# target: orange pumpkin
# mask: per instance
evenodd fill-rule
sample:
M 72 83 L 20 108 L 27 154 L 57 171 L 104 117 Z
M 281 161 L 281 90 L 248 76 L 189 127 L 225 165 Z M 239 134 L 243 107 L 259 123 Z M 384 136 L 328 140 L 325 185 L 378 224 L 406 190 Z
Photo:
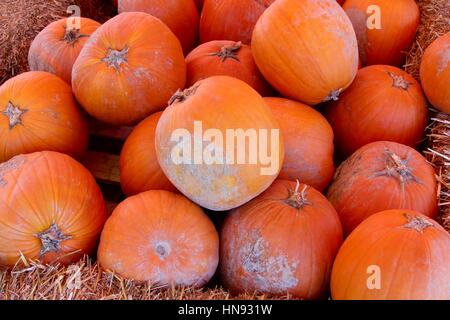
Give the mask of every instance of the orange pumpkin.
M 97 22 L 87 18 L 80 18 L 80 26 L 71 25 L 71 20 L 65 18 L 56 21 L 50 24 L 39 33 L 33 41 L 30 48 L 28 56 L 28 61 L 30 70 L 37 71 L 46 71 L 55 74 L 71 85 L 71 75 L 73 65 L 81 50 L 91 34 L 101 25 Z
M 343 10 L 335 1 L 325 0 L 308 1 L 286 0 L 276 0 L 264 13 L 258 21 L 253 32 L 252 47 L 255 61 L 262 73 L 271 85 L 285 96 L 311 105 L 315 105 L 325 101 L 338 99 L 340 93 L 352 83 L 358 68 L 358 52 L 356 36 L 350 21 Z
M 233 292 L 260 292 L 278 295 L 290 294 L 295 297 L 310 299 L 324 298 L 327 294 L 333 261 L 342 242 L 342 230 L 336 211 L 321 193 L 306 185 L 277 179 L 267 191 L 243 206 L 232 211 L 226 219 L 221 232 L 221 264 L 220 268 L 223 284 Z
M 48 151 L 19 155 L 6 162 L 0 164 L 0 222 L 0 266 L 12 267 L 19 261 L 21 254 L 28 259 L 39 260 L 45 264 L 54 262 L 68 264 L 78 261 L 84 254 L 90 254 L 95 250 L 100 233 L 106 218 L 105 204 L 100 190 L 91 174 L 80 164 L 67 155 Z
M 38 71 L 34 71 L 21 74 L 5 82 L 0 88 L 0 146 L 0 163 L 20 154 L 46 150 L 58 151 L 79 158 L 83 155 L 87 148 L 88 138 L 87 123 L 72 94 L 70 86 L 61 79 L 50 73 Z
M 278 179 L 294 180 L 299 179 L 301 182 L 309 185 L 322 192 L 329 184 L 333 178 L 334 170 L 333 153 L 334 149 L 333 142 L 333 131 L 330 125 L 327 121 L 319 112 L 308 106 L 297 102 L 281 98 L 266 98 L 263 100 L 268 104 L 280 126 L 284 140 L 285 158 Z
M 428 110 L 422 90 L 418 82 L 410 75 L 395 67 L 378 65 L 364 68 L 359 70 L 355 80 L 350 87 L 346 90 L 338 101 L 329 105 L 327 117 L 333 128 L 335 135 L 336 148 L 344 156 L 350 155 L 362 146 L 375 141 L 393 141 L 415 147 L 419 145 L 425 136 L 425 131 L 428 121 Z
M 260 95 L 243 81 L 226 76 L 214 76 L 198 82 L 192 87 L 174 95 L 170 102 L 170 106 L 165 110 L 157 126 L 156 133 L 156 150 L 159 163 L 162 169 L 171 182 L 183 193 L 193 201 L 206 208 L 217 211 L 228 210 L 244 204 L 264 191 L 275 179 L 280 171 L 284 155 L 283 143 L 276 120 Z
M 194 0 L 120 0 L 118 6 L 119 13 L 128 12 L 145 12 L 159 19 L 167 25 L 178 38 L 183 48 L 184 53 L 187 54 L 196 44 L 198 36 L 198 32 L 199 14 Z
M 449 288 L 450 278 L 450 236 L 439 224 L 418 212 L 407 210 L 391 210 L 378 213 L 364 221 L 349 237 L 344 243 L 337 256 L 333 267 L 331 284 L 332 298 L 338 300 L 450 300 Z
M 127 278 L 142 281 L 147 281 L 153 284 L 160 285 L 193 286 L 200 287 L 207 283 L 215 273 L 218 264 L 219 248 L 219 241 L 218 234 L 214 226 L 202 209 L 184 197 L 167 191 L 146 191 L 145 192 L 127 199 L 116 208 L 106 223 L 102 233 L 98 253 L 98 260 L 103 267 Z
M 408 52 L 414 40 L 415 36 L 420 20 L 420 14 L 418 6 L 414 0 L 346 0 L 343 7 L 352 22 L 357 35 L 360 55 L 363 65 L 385 64 L 399 66 L 405 61 L 405 52 Z
M 423 88 L 428 99 L 436 108 L 446 113 L 450 113 L 450 32 L 449 32 L 435 40 L 426 50 L 422 58 L 420 69 L 420 76 Z
M 163 112 L 157 112 L 144 120 L 136 127 L 133 130 L 126 140 L 120 155 L 120 183 L 125 194 L 129 196 L 150 190 L 161 190 L 176 191 L 176 189 L 165 176 L 160 167 L 157 160 L 155 148 L 155 133 L 157 124 Z
M 151 114 L 165 108 L 170 97 L 179 88 L 183 88 L 185 84 L 186 68 L 181 46 L 171 31 L 158 19 L 148 14 L 137 12 L 121 14 L 111 19 L 101 26 L 90 38 L 81 52 L 73 67 L 72 80 L 72 86 L 77 99 L 90 115 L 99 120 L 114 125 L 131 125 Z
M 187 71 L 187 86 L 191 86 L 200 80 L 216 75 L 225 75 L 237 78 L 247 83 L 264 96 L 271 94 L 271 88 L 259 71 L 254 61 L 250 47 L 239 42 L 225 41 L 212 41 L 201 45 L 195 49 L 186 57 Z
M 357 151 L 338 168 L 333 182 L 328 191 L 327 197 L 336 209 L 341 219 L 346 236 L 365 219 L 378 212 L 391 209 L 409 209 L 418 211 L 432 218 L 437 214 L 437 183 L 433 169 L 423 156 L 415 150 L 399 143 L 379 141 L 366 145 Z
M 201 12 L 204 4 L 205 0 L 195 0 L 195 3 L 199 11 Z

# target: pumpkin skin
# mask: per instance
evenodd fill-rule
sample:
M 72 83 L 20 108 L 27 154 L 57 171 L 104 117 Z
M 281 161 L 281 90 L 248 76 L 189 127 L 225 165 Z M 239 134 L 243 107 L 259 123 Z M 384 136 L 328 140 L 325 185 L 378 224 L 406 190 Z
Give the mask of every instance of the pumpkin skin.
M 95 250 L 99 236 L 106 218 L 106 210 L 101 191 L 89 171 L 69 156 L 57 152 L 45 151 L 23 155 L 19 155 L 6 162 L 0 164 L 0 219 L 2 223 L 0 229 L 0 267 L 12 267 L 20 260 L 20 251 L 26 259 L 39 260 L 45 264 L 56 262 L 66 265 L 78 261 L 84 254 L 90 254 Z
M 321 193 L 306 185 L 283 180 L 278 180 L 264 193 L 243 206 L 234 210 L 227 216 L 221 231 L 221 259 L 220 269 L 223 282 L 227 288 L 236 293 L 249 292 L 259 292 L 277 295 L 284 295 L 288 293 L 292 296 L 307 299 L 315 299 L 324 298 L 328 290 L 333 261 L 342 242 L 342 230 L 336 211 Z
M 278 0 L 266 10 L 258 21 L 253 32 L 252 49 L 255 61 L 263 75 L 271 85 L 285 96 L 292 99 L 301 101 L 309 105 L 314 105 L 331 100 L 337 100 L 340 93 L 346 89 L 352 82 L 358 69 L 358 50 L 356 36 L 350 21 L 343 10 L 335 1 L 327 0 L 310 0 L 306 1 L 288 0 Z
M 420 75 L 422 86 L 429 101 L 438 109 L 446 113 L 450 113 L 450 31 L 448 33 L 438 38 L 425 50 L 420 67 Z
M 183 48 L 185 54 L 189 53 L 196 43 L 198 38 L 198 32 L 199 16 L 197 8 L 193 0 L 120 0 L 118 4 L 118 9 L 119 13 L 128 12 L 145 12 L 159 19 L 167 25 L 178 38 Z
M 355 29 L 358 40 L 359 50 L 360 56 L 363 66 L 369 65 L 382 64 L 400 66 L 405 60 L 405 52 L 408 52 L 414 40 L 415 36 L 420 20 L 420 15 L 419 8 L 414 0 L 400 0 L 396 1 L 386 0 L 347 0 L 343 6 Z M 374 17 L 374 11 L 369 10 L 372 5 L 380 7 L 381 28 L 373 28 L 369 29 L 367 23 L 371 21 L 370 17 Z
M 159 285 L 191 286 L 200 287 L 207 283 L 214 274 L 217 268 L 219 255 L 219 239 L 218 234 L 214 226 L 202 209 L 184 197 L 167 191 L 151 190 L 127 199 L 116 208 L 106 223 L 102 233 L 98 253 L 99 263 L 105 268 L 132 280 L 145 281 Z
M 341 219 L 345 235 L 347 235 L 366 218 L 378 212 L 393 209 L 407 209 L 419 211 L 432 218 L 436 217 L 437 209 L 437 183 L 433 168 L 419 152 L 407 146 L 392 142 L 381 141 L 368 144 L 357 151 L 338 168 L 333 182 L 328 191 L 327 197 L 336 209 Z
M 81 159 L 87 148 L 88 138 L 88 131 L 86 119 L 79 109 L 68 84 L 58 77 L 50 73 L 38 71 L 34 71 L 21 74 L 5 82 L 0 88 L 0 143 L 0 162 L 3 162 L 19 154 L 48 150 L 62 152 Z
M 333 267 L 331 284 L 332 298 L 336 300 L 450 300 L 450 294 L 448 288 L 450 281 L 450 236 L 438 223 L 418 212 L 407 210 L 391 210 L 378 213 L 364 221 L 348 238 L 340 249 Z M 380 289 L 368 289 L 368 284 L 376 285 L 375 281 L 369 279 L 371 275 L 377 276 L 373 271 L 369 271 L 369 266 L 376 266 L 380 268 Z
M 218 40 L 205 43 L 196 48 L 186 57 L 187 71 L 187 87 L 194 85 L 198 81 L 216 75 L 224 75 L 237 78 L 247 83 L 262 95 L 267 97 L 271 92 L 271 88 L 261 74 L 254 61 L 250 47 L 239 42 L 228 41 L 224 40 L 222 41 Z
M 290 100 L 281 98 L 263 98 L 271 109 L 280 126 L 284 140 L 285 157 L 283 166 L 278 177 L 279 179 L 294 180 L 298 179 L 303 183 L 311 186 L 319 191 L 323 191 L 329 184 L 333 178 L 334 170 L 333 154 L 334 150 L 333 139 L 333 131 L 330 125 L 327 121 L 318 111 L 304 104 Z
M 203 7 L 204 3 L 205 0 L 195 0 L 195 3 L 199 11 L 200 12 L 201 12 Z
M 174 34 L 158 19 L 146 13 L 134 12 L 120 14 L 105 23 L 89 38 L 74 65 L 72 76 L 72 87 L 78 101 L 91 116 L 103 122 L 114 125 L 132 125 L 157 111 L 163 110 L 172 94 L 179 88 L 183 88 L 185 84 L 186 68 L 181 46 Z
M 120 181 L 122 189 L 127 196 L 131 196 L 149 190 L 161 190 L 176 191 L 176 189 L 166 177 L 158 164 L 155 147 L 155 133 L 157 124 L 163 112 L 157 112 L 144 120 L 137 126 L 133 130 L 125 142 L 120 155 Z
M 225 211 L 242 205 L 266 190 L 279 174 L 284 156 L 284 148 L 278 125 L 267 105 L 258 93 L 243 81 L 225 76 L 214 76 L 198 82 L 192 87 L 175 95 L 171 100 L 169 107 L 164 111 L 156 129 L 156 150 L 159 164 L 167 177 L 186 196 L 203 207 L 217 211 Z M 261 157 L 251 152 L 249 143 L 242 144 L 236 137 L 238 129 L 242 129 L 242 134 L 247 133 L 259 140 L 267 137 L 270 142 L 266 153 L 270 159 L 265 166 Z M 179 148 L 204 138 L 208 132 L 211 134 L 210 143 L 204 142 L 201 147 L 211 146 L 200 150 L 194 160 L 195 149 L 191 148 L 191 157 L 186 150 L 185 159 L 173 159 L 172 155 L 181 155 L 183 149 Z M 196 120 L 201 123 L 203 135 L 194 129 Z M 233 130 L 234 135 L 227 139 L 227 130 Z M 172 134 L 183 131 L 181 138 Z M 234 147 L 228 147 L 234 141 Z M 245 155 L 244 161 L 240 160 Z M 212 152 L 211 148 L 218 152 Z M 250 160 L 256 157 L 256 161 Z
M 371 142 L 380 141 L 393 141 L 415 147 L 419 145 L 425 136 L 425 131 L 428 121 L 428 110 L 425 98 L 419 83 L 410 75 L 395 67 L 378 65 L 363 68 L 359 70 L 354 82 L 342 95 L 339 100 L 329 105 L 327 117 L 334 130 L 336 147 L 342 155 L 347 156 L 351 154 L 361 147 Z
M 80 28 L 77 29 L 72 26 L 68 25 L 68 19 L 64 18 L 56 21 L 50 24 L 39 33 L 33 41 L 30 48 L 28 56 L 28 61 L 30 70 L 35 71 L 44 71 L 52 73 L 58 76 L 71 85 L 71 77 L 73 65 L 80 52 L 90 35 L 100 27 L 100 23 L 87 18 L 80 18 Z

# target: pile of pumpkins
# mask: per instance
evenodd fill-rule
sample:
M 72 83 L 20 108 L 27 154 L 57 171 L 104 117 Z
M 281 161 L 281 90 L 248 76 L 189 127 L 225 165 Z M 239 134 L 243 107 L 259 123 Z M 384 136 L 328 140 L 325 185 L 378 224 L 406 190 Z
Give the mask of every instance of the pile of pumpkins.
M 214 0 L 196 1 L 118 0 L 118 15 L 103 24 L 81 17 L 76 28 L 66 18 L 50 24 L 34 39 L 29 52 L 30 71 L 12 78 L 0 87 L 0 266 L 13 267 L 21 257 L 68 264 L 96 251 L 100 265 L 129 279 L 165 285 L 205 286 L 219 268 L 222 284 L 233 293 L 256 292 L 310 299 L 327 298 L 330 292 L 333 299 L 450 299 L 450 236 L 434 219 L 437 215 L 437 181 L 432 167 L 418 151 L 429 119 L 426 98 L 439 110 L 450 113 L 450 33 L 441 36 L 425 52 L 421 67 L 421 84 L 400 68 L 419 24 L 419 10 L 414 0 L 349 0 L 338 3 L 334 0 Z M 217 134 L 207 138 L 209 148 L 217 153 L 218 137 L 229 129 L 265 129 L 280 133 L 267 150 L 278 165 L 273 173 L 261 174 L 267 163 L 220 161 L 225 155 L 215 154 L 210 161 L 175 162 L 173 133 L 178 130 L 195 136 L 195 122 Z M 128 197 L 108 217 L 101 191 L 92 175 L 79 163 L 88 145 L 87 116 L 114 126 L 137 125 L 123 146 L 120 161 L 122 189 Z M 216 211 L 209 214 L 227 215 L 219 233 L 203 208 Z M 197 147 L 184 140 L 184 151 Z M 377 29 L 377 13 L 383 26 Z M 336 171 L 335 164 L 344 159 Z

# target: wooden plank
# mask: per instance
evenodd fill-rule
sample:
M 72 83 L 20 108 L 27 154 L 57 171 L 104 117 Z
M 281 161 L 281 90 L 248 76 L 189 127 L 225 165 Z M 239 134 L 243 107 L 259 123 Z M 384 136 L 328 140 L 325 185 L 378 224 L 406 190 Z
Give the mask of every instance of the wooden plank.
M 83 161 L 84 166 L 93 174 L 96 179 L 104 183 L 115 184 L 120 184 L 120 171 L 119 162 L 120 156 L 96 151 L 88 151 Z
M 129 127 L 125 126 L 121 127 L 117 127 L 105 124 L 98 121 L 94 119 L 90 119 L 89 122 L 90 133 L 94 136 L 110 138 L 122 141 L 125 141 L 129 134 L 130 134 L 134 127 Z

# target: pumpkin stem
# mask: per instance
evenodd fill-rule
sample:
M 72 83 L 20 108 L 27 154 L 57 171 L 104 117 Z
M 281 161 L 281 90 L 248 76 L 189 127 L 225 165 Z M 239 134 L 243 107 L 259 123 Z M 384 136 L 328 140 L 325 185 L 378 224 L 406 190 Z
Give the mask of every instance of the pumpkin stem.
M 323 102 L 334 101 L 338 101 L 339 99 L 339 97 L 342 91 L 342 88 L 335 90 L 331 91 L 331 92 L 323 101 Z
M 292 207 L 296 209 L 301 209 L 303 206 L 312 204 L 306 199 L 306 191 L 307 187 L 306 184 L 301 192 L 299 192 L 300 183 L 298 179 L 297 181 L 295 190 L 289 190 L 289 195 L 288 199 L 285 200 L 285 203 Z
M 184 90 L 178 89 L 168 102 L 168 104 L 169 106 L 175 103 L 176 102 L 182 102 L 186 100 L 192 95 L 194 95 L 199 86 L 198 84 L 197 86 L 193 86 L 190 88 Z
M 63 41 L 67 42 L 73 46 L 80 38 L 85 37 L 89 37 L 89 35 L 80 33 L 80 29 L 73 28 L 71 29 L 66 29 L 65 36 L 64 34 Z
M 391 72 L 388 72 L 389 76 L 392 78 L 393 82 L 393 87 L 407 91 L 408 90 L 411 83 L 407 82 L 401 75 L 397 75 Z
M 405 226 L 403 227 L 411 229 L 418 231 L 417 232 L 423 233 L 423 229 L 424 230 L 430 227 L 434 227 L 434 225 L 430 222 L 422 217 L 416 216 L 415 217 L 405 213 L 404 215 L 407 221 L 407 223 L 403 225 Z
M 36 237 L 40 239 L 42 246 L 40 252 L 41 257 L 49 252 L 59 252 L 61 242 L 72 238 L 71 236 L 67 236 L 62 233 L 58 228 L 56 224 L 52 224 L 48 229 L 42 232 L 37 234 Z
M 169 256 L 171 250 L 170 249 L 170 244 L 164 241 L 159 241 L 161 242 L 156 243 L 155 247 L 155 251 L 158 256 L 162 259 L 164 259 L 168 256 Z
M 13 129 L 16 125 L 21 124 L 22 124 L 22 115 L 28 111 L 28 109 L 22 109 L 18 106 L 16 106 L 10 101 L 9 101 L 6 107 L 3 111 L 2 114 L 8 117 L 9 123 L 9 130 Z
M 118 71 L 120 69 L 120 65 L 127 62 L 128 56 L 128 51 L 129 51 L 128 47 L 123 48 L 125 49 L 120 50 L 108 49 L 108 52 L 105 58 L 104 57 L 101 61 L 108 63 L 108 67 L 112 67 Z
M 208 54 L 210 55 L 209 56 L 219 56 L 222 62 L 226 61 L 226 59 L 230 58 L 236 60 L 236 61 L 240 61 L 237 55 L 237 52 L 241 49 L 242 43 L 243 42 L 239 41 L 231 45 L 228 45 L 221 47 L 220 51 Z

